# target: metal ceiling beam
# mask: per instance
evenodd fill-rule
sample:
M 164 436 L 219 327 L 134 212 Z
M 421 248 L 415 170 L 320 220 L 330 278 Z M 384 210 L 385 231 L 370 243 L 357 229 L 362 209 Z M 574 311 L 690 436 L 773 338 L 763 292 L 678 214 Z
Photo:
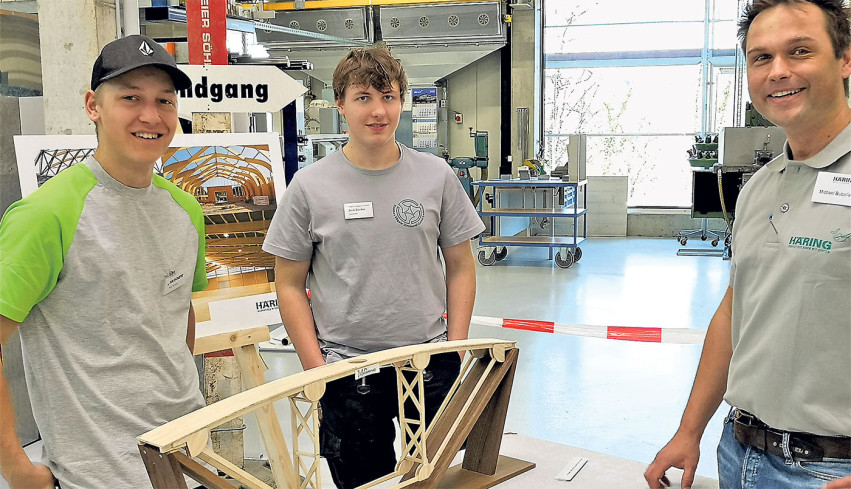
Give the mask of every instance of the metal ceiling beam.
M 463 3 L 469 3 L 480 2 L 483 0 L 308 0 L 303 2 L 303 6 L 296 6 L 296 2 L 268 2 L 254 5 L 258 8 L 275 11 L 321 9 L 334 8 L 374 6 L 381 5 L 395 5 L 400 6 L 409 5 Z
M 333 36 L 277 25 L 254 20 L 254 28 L 268 31 L 285 33 L 293 35 L 321 40 L 333 41 L 344 46 L 353 45 L 360 46 L 371 47 L 372 43 L 358 40 Z
M 182 24 L 186 24 L 186 12 L 185 7 L 150 7 L 144 8 L 144 21 L 147 23 L 156 23 L 173 22 Z M 231 30 L 249 33 L 254 33 L 254 28 L 253 21 L 228 15 L 226 18 L 226 29 Z

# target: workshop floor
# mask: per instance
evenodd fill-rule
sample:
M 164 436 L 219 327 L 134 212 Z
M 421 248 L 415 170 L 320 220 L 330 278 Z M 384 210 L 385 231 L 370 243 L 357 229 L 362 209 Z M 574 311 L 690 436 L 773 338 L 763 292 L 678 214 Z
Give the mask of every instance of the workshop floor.
M 687 400 L 700 355 L 701 346 L 633 342 L 512 330 L 473 324 L 470 336 L 516 340 L 520 354 L 505 430 L 648 464 L 674 433 Z M 508 258 L 487 268 L 477 264 L 477 296 L 474 315 L 501 318 L 530 319 L 572 324 L 705 329 L 727 287 L 729 263 L 715 256 L 677 257 L 679 246 L 673 239 L 597 238 L 584 242 L 582 260 L 569 269 L 559 269 L 549 260 L 546 248 L 509 248 Z M 698 474 L 717 479 L 715 450 L 726 408 L 722 405 L 705 432 Z M 291 352 L 262 352 L 271 379 L 301 371 L 295 354 Z M 246 456 L 263 452 L 252 420 L 246 418 Z M 688 248 L 710 247 L 707 243 L 697 242 Z

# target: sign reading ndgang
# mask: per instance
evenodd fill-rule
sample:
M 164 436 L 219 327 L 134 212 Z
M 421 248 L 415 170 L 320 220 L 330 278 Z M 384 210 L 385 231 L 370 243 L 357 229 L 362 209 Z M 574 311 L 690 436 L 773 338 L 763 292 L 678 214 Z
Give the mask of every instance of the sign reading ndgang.
M 181 114 L 188 114 L 194 112 L 276 112 L 306 92 L 307 88 L 279 69 L 273 66 L 251 65 L 236 66 L 232 65 L 179 65 L 192 81 L 192 86 L 188 89 L 178 91 L 179 99 L 178 107 Z

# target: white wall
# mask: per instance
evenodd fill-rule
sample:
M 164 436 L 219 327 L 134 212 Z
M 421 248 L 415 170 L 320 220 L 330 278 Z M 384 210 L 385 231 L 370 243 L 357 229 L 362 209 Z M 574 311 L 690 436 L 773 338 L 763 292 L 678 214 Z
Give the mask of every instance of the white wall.
M 447 104 L 449 120 L 448 140 L 450 157 L 475 157 L 474 141 L 469 134 L 470 129 L 488 132 L 489 140 L 489 178 L 497 177 L 499 169 L 500 119 L 500 52 L 494 52 L 447 77 Z M 463 123 L 455 124 L 453 116 L 457 112 L 463 114 Z M 473 177 L 479 179 L 478 170 L 474 170 Z

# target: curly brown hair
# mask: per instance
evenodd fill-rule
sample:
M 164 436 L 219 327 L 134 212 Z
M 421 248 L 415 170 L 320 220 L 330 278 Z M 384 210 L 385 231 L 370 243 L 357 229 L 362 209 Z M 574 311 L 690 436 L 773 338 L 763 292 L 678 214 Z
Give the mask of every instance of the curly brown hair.
M 408 86 L 407 77 L 401 63 L 391 55 L 389 50 L 382 48 L 371 48 L 367 49 L 359 48 L 351 51 L 339 62 L 333 74 L 333 88 L 335 100 L 341 101 L 344 99 L 345 91 L 351 85 L 367 87 L 372 86 L 381 93 L 391 89 L 393 82 L 398 84 L 401 99 L 403 102 Z

